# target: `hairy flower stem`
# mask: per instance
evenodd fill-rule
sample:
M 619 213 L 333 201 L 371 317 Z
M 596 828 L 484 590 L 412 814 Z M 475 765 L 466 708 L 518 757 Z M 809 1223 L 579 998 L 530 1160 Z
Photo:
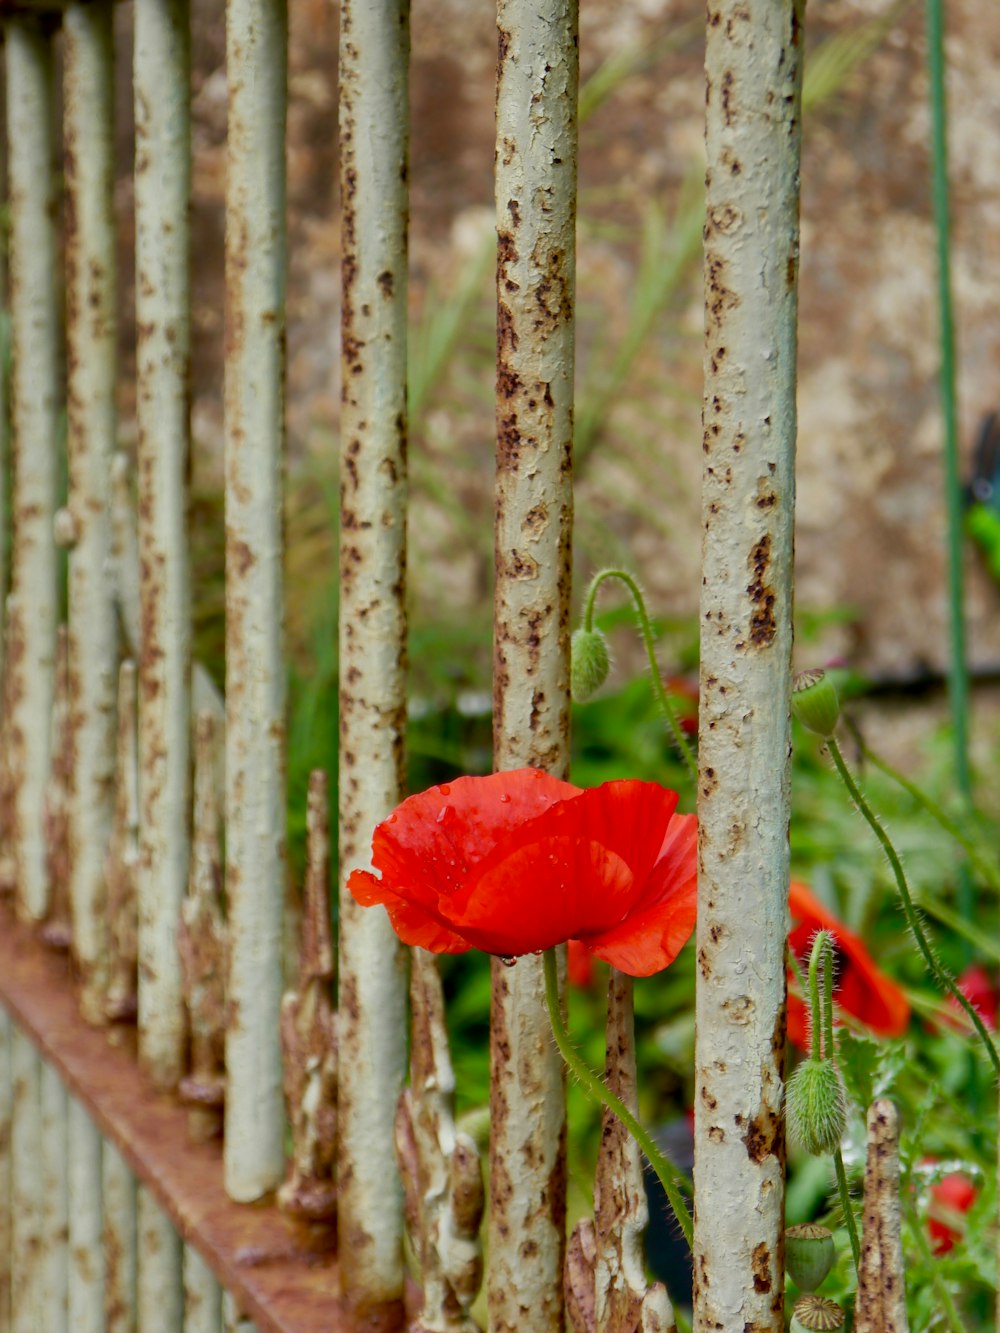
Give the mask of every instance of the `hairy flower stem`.
M 922 789 L 870 748 L 857 732 L 855 736 L 863 757 L 869 761 L 905 790 L 966 852 L 977 871 L 994 890 L 1000 891 L 1000 869 L 984 857 L 976 841 L 937 803 L 925 793 Z
M 693 782 L 697 784 L 697 765 L 689 745 L 685 737 L 664 684 L 656 658 L 654 635 L 641 590 L 635 579 L 625 570 L 611 568 L 600 571 L 593 577 L 585 598 L 583 624 L 585 630 L 592 631 L 596 596 L 601 584 L 608 579 L 616 578 L 625 584 L 631 595 L 648 658 L 654 693 L 665 721 L 690 775 Z
M 845 1223 L 850 1239 L 856 1276 L 858 1274 L 861 1260 L 861 1253 L 856 1221 L 851 1201 L 846 1173 L 841 1149 L 838 1147 L 833 1154 L 834 1166 L 841 1203 L 844 1213 Z
M 653 1139 L 623 1102 L 605 1084 L 574 1049 L 562 1016 L 558 991 L 556 958 L 554 949 L 547 949 L 543 956 L 546 1003 L 555 1042 L 568 1068 L 590 1094 L 617 1117 L 636 1141 L 658 1177 L 689 1246 L 693 1244 L 693 1222 L 680 1190 L 681 1184 L 687 1184 L 683 1176 L 658 1147 Z
M 853 802 L 876 836 L 893 871 L 907 923 L 927 968 L 942 989 L 948 992 L 969 1016 L 991 1060 L 995 1076 L 1000 1077 L 1000 1059 L 995 1045 L 978 1012 L 937 959 L 925 934 L 914 904 L 900 859 L 887 833 L 867 802 L 849 769 L 835 738 L 830 737 L 827 743 L 836 768 Z
M 833 938 L 829 931 L 819 931 L 814 940 L 809 965 L 809 992 L 811 1008 L 812 1047 L 811 1056 L 816 1060 L 836 1061 L 837 1051 L 833 1021 L 833 977 L 835 961 Z M 852 1249 L 856 1274 L 860 1264 L 860 1244 L 841 1150 L 839 1146 L 832 1152 L 837 1184 Z M 819 991 L 822 978 L 822 997 Z

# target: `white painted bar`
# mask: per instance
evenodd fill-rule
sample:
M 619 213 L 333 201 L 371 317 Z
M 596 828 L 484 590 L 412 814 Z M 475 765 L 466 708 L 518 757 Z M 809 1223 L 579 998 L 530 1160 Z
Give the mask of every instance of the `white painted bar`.
M 39 16 L 27 14 L 7 18 L 5 32 L 10 242 L 10 299 L 13 347 L 12 378 L 12 509 L 17 538 L 13 548 L 6 635 L 8 718 L 5 759 L 13 776 L 13 840 L 19 913 L 39 921 L 46 914 L 48 894 L 42 821 L 44 792 L 50 765 L 50 722 L 54 692 L 54 663 L 57 609 L 54 529 L 60 404 L 54 173 L 54 75 L 52 49 Z
M 58 1073 L 44 1061 L 39 1060 L 38 1069 L 40 1174 L 39 1253 L 35 1258 L 39 1268 L 42 1322 L 36 1327 L 50 1333 L 69 1333 L 68 1314 L 68 1179 L 69 1168 L 68 1137 L 68 1095 Z
M 74 955 L 81 979 L 81 1013 L 91 1022 L 102 1022 L 107 969 L 106 925 L 102 908 L 104 857 L 113 815 L 118 634 L 113 585 L 107 573 L 110 554 L 110 474 L 116 427 L 115 396 L 117 322 L 114 190 L 114 68 L 111 0 L 72 1 L 63 18 L 67 215 L 68 507 L 73 526 L 68 563 L 68 608 L 72 751 L 69 804 L 70 894 Z
M 140 830 L 138 881 L 139 961 L 139 1047 L 141 1063 L 161 1087 L 174 1087 L 182 1074 L 184 1027 L 176 928 L 188 875 L 190 780 L 190 599 L 186 522 L 189 445 L 188 379 L 190 355 L 190 38 L 187 0 L 135 0 L 134 35 L 137 374 L 140 593 L 139 704 Z
M 154 1197 L 146 1188 L 139 1186 L 137 1193 L 137 1328 L 140 1333 L 182 1333 L 184 1317 L 184 1299 L 182 1273 L 182 1243 L 178 1234 Z
M 222 1290 L 211 1269 L 192 1246 L 185 1244 L 183 1260 L 184 1298 L 184 1333 L 222 1333 Z
M 105 1322 L 106 1333 L 136 1333 L 137 1309 L 137 1187 L 135 1178 L 119 1152 L 110 1142 L 103 1144 L 102 1166 L 103 1196 L 103 1251 Z
M 783 1264 L 784 1127 L 782 1114 L 787 913 L 794 474 L 802 0 L 714 0 L 706 50 L 705 360 L 699 813 L 700 859 L 697 943 L 695 1158 L 694 1326 L 698 1333 L 745 1327 L 775 1333 L 783 1329 Z
M 104 1267 L 102 1243 L 102 1143 L 100 1134 L 83 1107 L 75 1097 L 70 1096 L 68 1111 L 68 1225 L 69 1229 L 68 1278 L 68 1327 L 71 1333 L 104 1333 Z
M 283 608 L 282 515 L 284 432 L 286 11 L 284 0 L 229 0 L 227 7 L 227 76 L 229 93 L 226 250 L 227 319 L 225 382 L 226 557 L 226 824 L 230 1015 L 226 1051 L 228 1078 L 224 1149 L 226 1189 L 232 1198 L 246 1202 L 277 1186 L 282 1178 L 284 1120 L 279 1036 L 285 890 L 285 664 L 282 653 Z
M 406 985 L 404 953 L 382 909 L 360 909 L 343 886 L 351 869 L 370 866 L 371 832 L 405 794 L 405 664 L 407 211 L 409 3 L 405 0 L 345 0 L 341 10 L 340 85 L 340 161 L 343 300 L 341 322 L 340 746 L 339 791 L 340 915 L 339 956 L 338 1235 L 340 1252 L 353 1257 L 340 1271 L 347 1307 L 390 1321 L 403 1311 L 402 1192 L 392 1158 L 393 1119 L 406 1068 Z
M 40 1063 L 33 1044 L 14 1027 L 12 1031 L 13 1120 L 12 1127 L 12 1323 L 13 1333 L 35 1333 L 44 1326 L 45 1311 L 43 1285 L 44 1273 L 39 1258 L 41 1247 L 42 1140 L 39 1095 Z
M 569 764 L 569 632 L 571 560 L 578 53 L 576 0 L 500 0 L 497 7 L 498 61 L 495 197 L 497 226 L 497 368 L 496 567 L 494 626 L 494 767 L 500 770 L 532 765 L 566 778 Z M 511 969 L 494 962 L 491 1019 L 491 1188 L 487 1288 L 490 1329 L 562 1330 L 565 1190 L 565 1072 L 548 1028 L 541 960 L 525 956 Z

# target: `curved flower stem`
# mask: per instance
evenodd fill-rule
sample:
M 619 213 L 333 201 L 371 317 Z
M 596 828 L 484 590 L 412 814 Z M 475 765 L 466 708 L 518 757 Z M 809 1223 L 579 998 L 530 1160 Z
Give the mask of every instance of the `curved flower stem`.
M 861 1254 L 856 1222 L 850 1195 L 841 1149 L 838 1147 L 833 1154 L 834 1165 L 838 1188 L 845 1219 L 845 1224 L 849 1235 L 853 1256 L 856 1275 L 859 1273 Z
M 965 851 L 973 865 L 985 881 L 995 890 L 1000 891 L 1000 869 L 984 857 L 976 841 L 941 807 L 916 784 L 891 765 L 881 756 L 872 750 L 859 734 L 854 733 L 862 755 L 906 791 Z
M 600 571 L 593 577 L 585 598 L 583 628 L 589 631 L 593 631 L 594 609 L 597 591 L 603 582 L 611 578 L 617 578 L 625 584 L 631 595 L 636 612 L 649 663 L 654 693 L 664 718 L 693 782 L 697 783 L 697 765 L 692 752 L 678 721 L 667 691 L 664 686 L 656 658 L 654 636 L 642 593 L 636 580 L 625 570 L 612 568 Z
M 590 1068 L 573 1047 L 562 1016 L 559 1000 L 555 952 L 548 948 L 543 956 L 546 1002 L 555 1042 L 567 1066 L 589 1093 L 619 1119 L 638 1144 L 662 1184 L 668 1200 L 689 1246 L 693 1244 L 693 1221 L 680 1191 L 684 1178 L 658 1147 L 652 1137 L 623 1103 Z
M 894 874 L 907 923 L 927 967 L 941 988 L 949 993 L 969 1016 L 992 1062 L 995 1075 L 1000 1078 L 1000 1059 L 995 1045 L 978 1012 L 935 956 L 916 911 L 901 862 L 887 833 L 867 802 L 849 769 L 835 738 L 830 737 L 827 743 L 836 768 L 855 805 L 877 837 Z

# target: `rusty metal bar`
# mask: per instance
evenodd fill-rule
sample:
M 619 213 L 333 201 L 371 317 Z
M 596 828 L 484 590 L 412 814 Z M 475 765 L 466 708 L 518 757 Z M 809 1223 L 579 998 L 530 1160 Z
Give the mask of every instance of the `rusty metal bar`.
M 497 386 L 496 571 L 494 625 L 494 765 L 501 770 L 533 765 L 565 778 L 569 759 L 569 634 L 574 327 L 578 56 L 576 0 L 499 0 L 495 190 L 497 227 Z M 494 961 L 491 1024 L 491 1136 L 488 1298 L 491 1331 L 562 1329 L 565 1192 L 565 1076 L 549 1032 L 540 959 L 524 958 L 511 970 Z
M 115 709 L 117 657 L 117 627 L 113 587 L 107 573 L 110 553 L 110 468 L 115 441 L 116 295 L 114 189 L 114 69 L 111 1 L 72 0 L 63 17 L 63 45 L 65 106 L 64 135 L 67 211 L 66 215 L 69 515 L 71 524 L 68 582 L 70 729 L 69 882 L 74 954 L 80 974 L 82 1011 L 89 1020 L 103 1023 L 107 965 L 106 929 L 103 908 L 103 863 L 114 808 Z
M 114 1143 L 104 1140 L 102 1154 L 102 1241 L 104 1280 L 105 1333 L 136 1333 L 137 1299 L 137 1190 L 135 1177 Z
M 284 458 L 285 236 L 285 147 L 287 27 L 285 0 L 227 0 L 227 73 L 229 94 L 226 247 L 225 463 L 226 481 L 226 882 L 229 934 L 229 1021 L 225 1048 L 228 1079 L 225 1143 L 226 1186 L 231 1198 L 248 1201 L 277 1186 L 283 1175 L 283 1116 L 279 1018 L 283 985 L 282 950 L 285 885 L 285 666 L 282 655 L 283 597 L 282 475 Z
M 5 759 L 13 784 L 9 833 L 14 851 L 19 909 L 24 916 L 40 921 L 49 903 L 42 824 L 44 791 L 49 771 L 57 607 L 53 520 L 56 500 L 60 362 L 55 223 L 54 128 L 54 69 L 50 38 L 42 19 L 29 14 L 8 18 L 5 31 L 10 240 L 10 301 L 12 325 L 12 471 L 13 551 L 6 631 L 7 717 Z
M 14 1026 L 12 1049 L 13 1109 L 11 1142 L 12 1168 L 11 1188 L 12 1208 L 12 1327 L 15 1333 L 33 1333 L 44 1325 L 43 1276 L 38 1258 L 41 1247 L 41 1140 L 38 1084 L 41 1062 L 32 1044 Z
M 175 943 L 176 925 L 189 871 L 190 625 L 187 529 L 189 437 L 190 309 L 189 218 L 190 196 L 190 44 L 188 0 L 136 0 L 134 17 L 137 384 L 140 600 L 139 700 L 140 836 L 138 875 L 139 1049 L 142 1064 L 161 1087 L 173 1087 L 181 1076 L 184 1038 L 180 969 Z
M 304 1247 L 297 1226 L 272 1205 L 245 1208 L 225 1199 L 221 1154 L 217 1143 L 192 1144 L 188 1139 L 187 1110 L 140 1073 L 127 1050 L 109 1045 L 104 1035 L 81 1020 L 64 958 L 38 948 L 30 932 L 0 905 L 0 1003 L 15 1021 L 15 1042 L 35 1046 L 85 1106 L 107 1145 L 112 1144 L 166 1213 L 181 1238 L 195 1246 L 262 1333 L 356 1333 L 357 1325 L 340 1310 L 338 1269 L 331 1252 L 317 1254 Z M 21 1162 L 38 1160 L 21 1154 Z M 31 1333 L 46 1325 L 35 1323 Z
M 37 1326 L 53 1333 L 68 1333 L 68 1095 L 57 1071 L 45 1061 L 40 1061 L 38 1069 L 39 1150 L 41 1155 L 38 1230 L 40 1245 L 33 1259 L 38 1271 L 41 1321 Z
M 182 1333 L 184 1318 L 181 1271 L 183 1243 L 170 1218 L 147 1187 L 140 1185 L 137 1192 L 137 1325 L 141 1333 L 154 1328 L 159 1333 Z
M 705 369 L 699 813 L 700 855 L 697 956 L 695 1328 L 701 1333 L 720 1328 L 783 1329 L 784 1128 L 782 1118 L 788 865 L 790 660 L 791 656 L 800 116 L 803 0 L 711 0 L 706 53 Z
M 220 1333 L 222 1326 L 222 1292 L 214 1273 L 192 1246 L 185 1246 L 183 1267 L 184 1271 L 184 1333 Z
M 372 829 L 403 798 L 405 779 L 405 660 L 407 223 L 409 0 L 345 0 L 341 10 L 340 115 L 342 246 L 340 645 L 340 849 L 339 1032 L 340 1036 L 338 1234 L 340 1251 L 353 1257 L 341 1270 L 347 1304 L 389 1329 L 401 1319 L 403 1286 L 402 1191 L 396 1172 L 388 1170 L 395 1110 L 406 1067 L 406 986 L 404 954 L 382 910 L 360 909 L 345 889 L 346 874 L 369 861 Z
M 104 1270 L 102 1244 L 102 1147 L 99 1133 L 78 1098 L 70 1097 L 68 1108 L 68 1327 L 71 1333 L 105 1333 L 104 1299 Z
M 0 1007 L 0 1333 L 11 1333 L 12 1308 L 11 1303 L 13 1202 L 12 1196 L 13 1059 L 13 1044 L 15 1037 L 13 1026 L 5 1010 Z

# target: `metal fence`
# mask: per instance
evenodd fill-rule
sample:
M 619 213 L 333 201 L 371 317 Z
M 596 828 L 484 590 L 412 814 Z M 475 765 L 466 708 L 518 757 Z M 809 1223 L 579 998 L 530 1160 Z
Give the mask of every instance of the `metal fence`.
M 0 4 L 5 64 L 9 225 L 10 451 L 0 471 L 4 600 L 0 874 L 10 904 L 0 907 L 0 1331 L 372 1329 L 469 1330 L 481 1278 L 482 1175 L 476 1146 L 455 1128 L 441 986 L 431 955 L 407 957 L 380 910 L 362 911 L 341 888 L 337 969 L 330 934 L 325 777 L 315 774 L 309 792 L 309 847 L 297 963 L 286 969 L 282 521 L 287 23 L 283 0 L 229 0 L 226 16 L 228 111 L 225 285 L 226 690 L 221 701 L 192 662 L 188 517 L 190 327 L 191 47 L 186 0 L 133 0 L 138 455 L 134 478 L 116 444 L 117 313 L 113 171 L 115 58 L 109 0 L 78 0 L 59 6 Z M 782 1329 L 782 1089 L 801 0 L 714 0 L 708 5 L 705 396 L 696 1157 L 695 1325 L 699 1330 Z M 575 0 L 499 0 L 497 91 L 497 418 L 494 764 L 567 773 L 578 54 Z M 404 795 L 408 64 L 408 0 L 342 0 L 341 17 L 342 330 L 339 847 L 342 874 L 368 861 L 371 830 Z M 492 1330 L 656 1329 L 675 1326 L 665 1291 L 647 1288 L 638 1248 L 646 1216 L 637 1149 L 615 1131 L 603 1140 L 594 1221 L 565 1238 L 565 1083 L 544 1014 L 541 962 L 493 968 L 487 1303 Z M 614 975 L 608 1005 L 614 1081 L 635 1097 L 630 988 Z M 62 70 L 65 229 L 57 223 L 55 71 Z M 418 1288 L 404 1279 L 404 1216 L 420 1272 Z M 60 549 L 66 560 L 66 623 L 61 623 Z

